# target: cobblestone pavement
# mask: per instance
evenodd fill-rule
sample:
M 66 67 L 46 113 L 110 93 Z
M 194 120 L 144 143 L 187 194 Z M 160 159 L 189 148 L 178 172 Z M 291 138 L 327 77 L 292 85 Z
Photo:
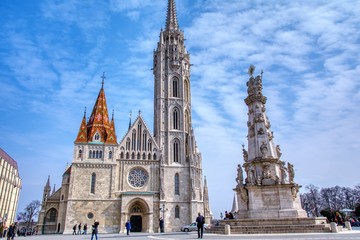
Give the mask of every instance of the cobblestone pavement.
M 301 240 L 360 240 L 360 228 L 354 228 L 353 231 L 342 232 L 338 233 L 319 233 L 297 234 L 270 234 L 234 235 L 204 234 L 204 239 L 220 240 L 223 239 L 228 240 L 232 239 L 263 240 L 287 240 L 285 239 Z M 122 239 L 137 240 L 166 240 L 189 239 L 197 239 L 197 233 L 195 232 L 186 233 L 178 232 L 171 233 L 132 233 L 128 236 L 125 234 L 98 234 L 98 240 L 118 240 Z M 15 240 L 91 240 L 91 234 L 85 235 L 71 235 L 53 234 L 48 235 L 38 235 L 23 237 L 16 237 Z

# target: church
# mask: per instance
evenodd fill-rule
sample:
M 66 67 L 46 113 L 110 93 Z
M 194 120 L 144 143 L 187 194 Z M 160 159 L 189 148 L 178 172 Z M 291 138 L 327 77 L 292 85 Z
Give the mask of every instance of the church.
M 154 118 L 153 135 L 140 112 L 135 120 L 129 124 L 128 130 L 122 139 L 117 139 L 113 114 L 109 117 L 103 75 L 102 84 L 88 120 L 85 112 L 75 139 L 72 161 L 63 174 L 61 188 L 51 191 L 49 176 L 44 188 L 42 205 L 38 220 L 39 234 L 55 233 L 72 234 L 74 224 L 88 224 L 88 229 L 96 219 L 99 223 L 99 233 L 117 233 L 125 231 L 125 221 L 130 220 L 133 232 L 159 232 L 159 217 L 164 218 L 164 232 L 180 230 L 181 226 L 193 222 L 199 212 L 205 216 L 206 222 L 210 223 L 212 216 L 209 204 L 208 190 L 202 171 L 202 157 L 197 145 L 192 125 L 191 106 L 190 56 L 184 45 L 184 33 L 179 28 L 174 0 L 168 0 L 165 29 L 160 31 L 160 38 L 153 56 L 154 92 Z

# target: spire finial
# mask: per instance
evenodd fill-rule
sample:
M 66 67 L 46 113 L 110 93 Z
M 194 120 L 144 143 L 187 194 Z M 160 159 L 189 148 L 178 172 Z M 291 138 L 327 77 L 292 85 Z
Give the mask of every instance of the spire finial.
M 132 112 L 130 109 L 129 116 L 129 130 L 131 127 L 131 120 L 132 116 Z
M 175 0 L 168 0 L 167 16 L 166 19 L 166 27 L 165 29 L 169 31 L 169 30 L 173 31 L 174 30 L 178 30 L 178 23 L 176 13 Z
M 142 112 L 141 111 L 140 109 L 138 112 L 139 116 L 140 116 Z
M 254 73 L 255 67 L 254 65 L 250 64 L 248 71 L 249 76 L 252 77 Z
M 112 111 L 112 121 L 114 118 L 114 108 Z
M 102 81 L 102 88 L 103 88 L 105 77 L 106 79 L 105 74 L 105 73 L 104 71 L 102 77 L 101 75 Z
M 86 107 L 85 105 L 84 114 L 84 119 L 86 116 Z

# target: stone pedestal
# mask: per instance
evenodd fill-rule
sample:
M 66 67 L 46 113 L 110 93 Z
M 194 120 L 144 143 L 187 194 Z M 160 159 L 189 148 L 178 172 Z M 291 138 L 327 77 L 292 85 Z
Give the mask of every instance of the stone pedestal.
M 244 201 L 244 196 L 243 190 L 237 192 L 239 207 L 238 218 L 260 219 L 287 218 L 298 218 L 307 217 L 306 213 L 301 207 L 299 196 L 297 193 L 298 186 L 293 184 L 281 184 L 277 185 L 258 186 L 256 185 L 243 187 L 246 189 L 248 197 L 248 202 Z

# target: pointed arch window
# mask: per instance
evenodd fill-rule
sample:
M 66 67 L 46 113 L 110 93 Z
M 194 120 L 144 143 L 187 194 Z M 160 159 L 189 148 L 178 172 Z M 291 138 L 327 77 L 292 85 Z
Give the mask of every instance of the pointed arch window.
M 94 136 L 94 141 L 100 141 L 100 135 L 97 131 Z
M 82 151 L 81 148 L 78 152 L 78 158 L 82 158 Z
M 112 151 L 109 151 L 108 158 L 111 159 L 113 154 Z
M 130 138 L 127 138 L 126 143 L 126 150 L 130 150 Z
M 184 82 L 184 89 L 185 101 L 189 102 L 190 97 L 189 84 L 187 78 Z
M 175 97 L 179 97 L 179 81 L 175 76 L 172 81 L 172 96 Z
M 175 194 L 176 195 L 180 195 L 180 191 L 178 190 L 180 189 L 179 186 L 179 175 L 177 172 L 174 177 Z
M 173 129 L 179 129 L 179 113 L 178 109 L 175 108 L 173 111 Z
M 146 151 L 147 143 L 147 134 L 145 130 L 144 129 L 143 136 L 143 142 L 142 147 L 143 149 L 141 150 Z
M 95 190 L 96 178 L 96 174 L 94 173 L 92 173 L 91 178 L 91 185 L 90 192 L 93 194 L 95 194 Z
M 177 162 L 178 163 L 180 159 L 179 158 L 179 152 L 180 154 L 179 147 L 179 142 L 178 140 L 174 140 L 173 145 L 173 162 Z
M 92 150 L 89 150 L 89 158 L 92 158 Z
M 141 136 L 142 130 L 142 125 L 140 122 L 138 125 L 138 130 L 137 132 L 139 133 L 137 137 L 138 137 L 137 142 L 137 150 L 139 151 L 141 150 L 141 146 L 142 142 L 141 140 L 142 134 Z
M 148 151 L 151 151 L 152 147 L 152 143 L 150 139 L 148 142 Z
M 136 130 L 133 130 L 132 135 L 132 142 L 131 149 L 134 150 L 136 149 Z
M 177 205 L 175 208 L 175 215 L 174 213 L 175 217 L 176 218 L 180 218 L 180 207 Z

